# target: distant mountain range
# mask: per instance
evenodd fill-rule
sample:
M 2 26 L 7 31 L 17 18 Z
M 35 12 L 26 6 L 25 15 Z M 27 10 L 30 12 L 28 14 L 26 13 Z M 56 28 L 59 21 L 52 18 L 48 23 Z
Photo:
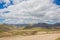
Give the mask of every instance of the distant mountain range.
M 12 30 L 15 29 L 13 30 L 18 29 L 28 29 L 35 28 L 39 28 L 52 29 L 60 29 L 60 23 L 51 24 L 43 23 L 39 23 L 35 24 L 0 24 L 0 32 L 2 30 L 3 31 L 7 31 Z
M 33 27 L 37 27 L 48 28 L 60 28 L 60 23 L 51 24 L 43 23 L 40 23 L 32 25 Z
M 51 24 L 45 23 L 39 23 L 35 24 L 4 24 L 6 25 L 10 25 L 21 26 L 29 26 L 27 25 L 34 26 L 60 26 L 60 23 Z
M 60 23 L 51 24 L 43 23 L 39 23 L 35 24 L 3 24 L 6 25 L 19 27 L 23 27 L 21 26 L 26 27 L 36 27 L 47 28 L 60 28 Z

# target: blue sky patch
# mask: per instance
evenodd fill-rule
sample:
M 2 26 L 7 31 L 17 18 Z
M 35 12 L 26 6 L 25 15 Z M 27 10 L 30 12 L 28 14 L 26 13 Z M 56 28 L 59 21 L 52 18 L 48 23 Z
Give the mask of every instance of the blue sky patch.
M 56 5 L 60 5 L 60 0 L 54 0 L 54 2 Z
M 0 9 L 2 9 L 6 8 L 10 5 L 13 5 L 13 1 L 11 0 L 10 0 L 10 4 L 9 2 L 8 6 L 3 6 L 7 3 L 3 1 L 1 2 L 0 3 Z
M 6 19 L 0 18 L 0 22 L 2 22 Z
M 7 3 L 4 2 L 1 2 L 0 5 L 0 9 L 6 8 L 3 6 Z

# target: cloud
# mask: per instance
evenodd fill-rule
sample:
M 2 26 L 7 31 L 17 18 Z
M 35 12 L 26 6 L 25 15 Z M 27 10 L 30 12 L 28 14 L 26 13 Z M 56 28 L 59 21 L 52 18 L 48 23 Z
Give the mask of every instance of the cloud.
M 58 6 L 52 2 L 55 0 L 27 0 L 21 1 L 17 0 L 19 1 L 15 0 L 13 1 L 14 3 L 14 5 L 12 5 L 7 8 L 0 10 L 0 14 L 1 12 L 0 17 L 1 17 L 5 19 L 4 22 L 4 23 L 13 24 L 29 24 L 33 23 L 31 24 L 36 23 L 43 23 L 41 22 L 47 23 L 51 23 L 49 22 L 53 23 L 60 22 L 60 17 L 59 19 L 60 15 L 60 11 L 58 10 L 60 10 L 59 6 Z M 6 15 L 6 12 L 5 11 L 9 11 Z

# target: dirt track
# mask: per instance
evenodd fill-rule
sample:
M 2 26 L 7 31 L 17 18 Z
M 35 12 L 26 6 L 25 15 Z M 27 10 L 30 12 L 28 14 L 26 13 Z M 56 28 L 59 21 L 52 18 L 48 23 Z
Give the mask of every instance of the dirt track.
M 41 35 L 37 35 L 27 36 L 20 36 L 8 37 L 0 38 L 0 40 L 54 40 L 58 38 L 59 36 L 60 38 L 60 34 L 45 34 Z

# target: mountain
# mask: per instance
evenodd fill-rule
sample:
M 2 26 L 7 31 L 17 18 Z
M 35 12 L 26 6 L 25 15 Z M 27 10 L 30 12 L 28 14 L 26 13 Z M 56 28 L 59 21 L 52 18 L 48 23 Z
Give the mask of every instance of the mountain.
M 60 23 L 51 24 L 43 23 L 40 23 L 32 25 L 33 27 L 37 27 L 46 28 L 60 28 Z
M 30 27 L 36 27 L 47 28 L 60 28 L 60 23 L 51 24 L 43 23 L 39 23 L 35 24 L 3 24 L 6 25 L 11 26 L 22 27 L 27 27 L 25 28 Z
M 60 23 L 51 24 L 43 23 L 38 23 L 36 24 L 0 24 L 0 32 L 2 30 L 3 31 L 7 31 L 15 29 L 25 29 L 36 28 L 34 27 L 39 28 L 52 29 L 60 29 Z

